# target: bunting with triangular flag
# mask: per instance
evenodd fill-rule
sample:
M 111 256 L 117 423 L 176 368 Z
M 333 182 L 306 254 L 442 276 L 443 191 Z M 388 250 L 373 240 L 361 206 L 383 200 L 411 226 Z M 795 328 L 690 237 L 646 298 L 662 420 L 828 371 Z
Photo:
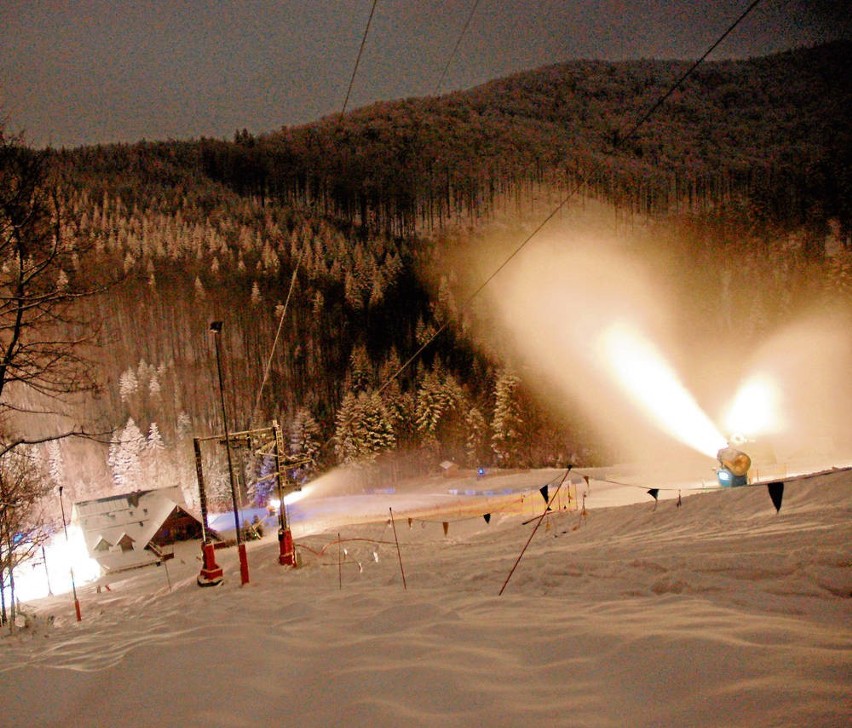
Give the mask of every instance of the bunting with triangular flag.
M 448 532 L 449 523 L 445 521 L 442 523 L 443 527 L 443 531 L 445 536 L 449 533 Z
M 546 484 L 540 488 L 539 491 L 543 498 L 545 503 L 549 503 L 549 486 Z
M 678 494 L 678 499 L 676 505 L 678 508 L 682 506 L 682 499 L 681 492 L 679 489 Z
M 659 489 L 653 488 L 647 491 L 648 495 L 650 495 L 655 501 L 654 509 L 655 511 L 658 504 Z
M 783 497 L 784 487 L 783 481 L 777 481 L 775 482 L 771 482 L 767 484 L 768 491 L 772 502 L 776 509 L 776 513 L 780 512 Z
M 491 519 L 491 514 L 489 513 L 487 513 L 483 515 L 484 521 L 485 519 L 486 524 L 489 524 Z

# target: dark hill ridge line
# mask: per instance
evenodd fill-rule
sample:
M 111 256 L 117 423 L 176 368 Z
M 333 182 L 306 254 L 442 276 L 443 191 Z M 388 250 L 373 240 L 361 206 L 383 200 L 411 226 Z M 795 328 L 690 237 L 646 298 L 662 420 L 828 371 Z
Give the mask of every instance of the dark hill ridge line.
M 219 183 L 237 192 L 287 202 L 320 204 L 320 209 L 352 225 L 367 224 L 393 234 L 411 234 L 420 224 L 437 225 L 462 211 L 486 211 L 496 195 L 532 180 L 569 184 L 579 180 L 610 201 L 647 212 L 666 212 L 685 198 L 701 199 L 736 190 L 760 201 L 772 215 L 797 226 L 818 208 L 821 217 L 836 217 L 848 231 L 852 137 L 846 115 L 852 104 L 851 42 L 839 42 L 747 60 L 706 61 L 630 140 L 618 137 L 667 90 L 688 65 L 683 61 L 572 61 L 521 73 L 448 95 L 377 103 L 354 111 L 256 137 L 239 131 L 232 142 L 209 139 L 89 148 L 75 151 L 75 163 L 99 175 L 144 178 L 151 187 Z

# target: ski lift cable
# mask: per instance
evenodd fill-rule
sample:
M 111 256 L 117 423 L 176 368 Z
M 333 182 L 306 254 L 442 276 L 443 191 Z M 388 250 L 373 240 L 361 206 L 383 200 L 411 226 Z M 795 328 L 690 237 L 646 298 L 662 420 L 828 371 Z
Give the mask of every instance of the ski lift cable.
M 461 42 L 466 34 L 471 21 L 479 4 L 479 0 L 474 0 L 472 7 L 454 47 L 448 58 L 440 77 L 435 87 L 434 95 L 438 95 L 449 68 L 459 49 Z
M 285 315 L 295 284 L 298 269 L 305 252 L 304 247 L 294 269 L 288 294 L 282 313 L 264 373 L 264 377 L 260 386 L 250 420 L 253 423 L 260 404 L 261 395 L 268 378 L 274 353 L 283 325 Z M 369 16 L 360 45 L 340 115 L 341 119 L 344 116 L 365 45 L 378 0 L 373 0 Z
M 693 63 L 671 87 L 644 113 L 624 135 L 623 140 L 631 139 L 638 130 L 675 91 L 706 59 L 724 40 L 756 7 L 763 0 L 754 0 L 728 28 L 706 51 L 702 56 Z M 617 147 L 622 139 L 620 132 L 615 142 Z
M 250 424 L 254 423 L 256 415 L 259 409 L 263 389 L 267 382 L 271 368 L 275 350 L 280 337 L 287 311 L 295 286 L 298 270 L 309 243 L 306 242 L 294 267 L 288 292 L 282 312 L 279 321 L 277 329 L 267 362 L 261 384 L 260 385 L 250 419 Z
M 340 116 L 342 118 L 345 114 L 348 103 L 358 68 L 365 45 L 367 37 L 377 3 L 378 0 L 373 0 L 370 14 L 364 32 L 356 59 L 345 98 Z
M 598 161 L 590 171 L 580 177 L 548 215 L 540 223 L 476 289 L 462 301 L 461 308 L 467 307 L 493 280 L 564 207 L 602 166 L 602 162 Z M 734 22 L 727 28 L 698 60 L 636 121 L 626 134 L 618 136 L 613 143 L 615 147 L 634 136 L 669 97 L 686 81 L 717 46 L 759 5 L 762 0 L 753 0 Z M 392 376 L 379 388 L 378 393 L 383 391 L 436 339 L 448 328 L 450 322 L 445 322 L 437 330 Z

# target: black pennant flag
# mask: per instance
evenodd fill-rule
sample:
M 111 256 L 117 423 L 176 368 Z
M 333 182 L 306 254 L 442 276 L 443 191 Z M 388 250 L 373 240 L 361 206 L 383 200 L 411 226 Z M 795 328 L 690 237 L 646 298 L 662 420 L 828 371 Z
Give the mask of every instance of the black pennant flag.
M 487 513 L 483 515 L 483 517 L 486 523 L 489 524 L 491 519 L 491 514 L 489 513 Z
M 654 498 L 655 502 L 653 511 L 655 511 L 657 507 L 658 503 L 658 499 L 659 489 L 654 488 L 647 491 L 648 495 Z
M 547 485 L 542 486 L 539 491 L 545 501 L 545 503 L 549 503 L 549 486 Z
M 776 508 L 776 513 L 780 512 L 783 496 L 784 488 L 784 484 L 781 480 L 776 482 L 772 482 L 767 484 L 769 495 L 773 504 Z

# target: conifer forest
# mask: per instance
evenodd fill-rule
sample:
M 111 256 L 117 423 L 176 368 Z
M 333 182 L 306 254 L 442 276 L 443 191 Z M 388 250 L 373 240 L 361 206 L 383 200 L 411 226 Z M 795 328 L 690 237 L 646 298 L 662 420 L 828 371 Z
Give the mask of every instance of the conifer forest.
M 432 472 L 445 460 L 466 467 L 522 468 L 616 461 L 619 456 L 570 402 L 552 408 L 489 327 L 489 313 L 475 295 L 488 270 L 469 271 L 469 251 L 493 244 L 493 268 L 564 198 L 567 210 L 593 206 L 618 229 L 644 231 L 636 255 L 664 259 L 679 271 L 673 285 L 695 293 L 684 297 L 695 339 L 757 338 L 805 306 L 852 311 L 852 72 L 852 44 L 840 42 L 747 60 L 706 62 L 636 129 L 632 128 L 688 67 L 675 61 L 575 61 L 521 73 L 459 93 L 387 102 L 258 135 L 236 129 L 232 139 L 165 140 L 63 149 L 32 149 L 24 138 L 3 133 L 0 166 L 4 305 L 0 312 L 0 425 L 4 449 L 28 442 L 47 483 L 64 486 L 74 499 L 179 484 L 192 502 L 197 489 L 192 438 L 223 432 L 212 321 L 223 321 L 220 346 L 225 399 L 231 432 L 280 424 L 298 481 L 343 464 L 361 470 L 365 486 Z M 212 499 L 228 505 L 227 477 L 221 458 L 210 457 Z M 263 500 L 263 479 L 242 473 L 243 498 Z

